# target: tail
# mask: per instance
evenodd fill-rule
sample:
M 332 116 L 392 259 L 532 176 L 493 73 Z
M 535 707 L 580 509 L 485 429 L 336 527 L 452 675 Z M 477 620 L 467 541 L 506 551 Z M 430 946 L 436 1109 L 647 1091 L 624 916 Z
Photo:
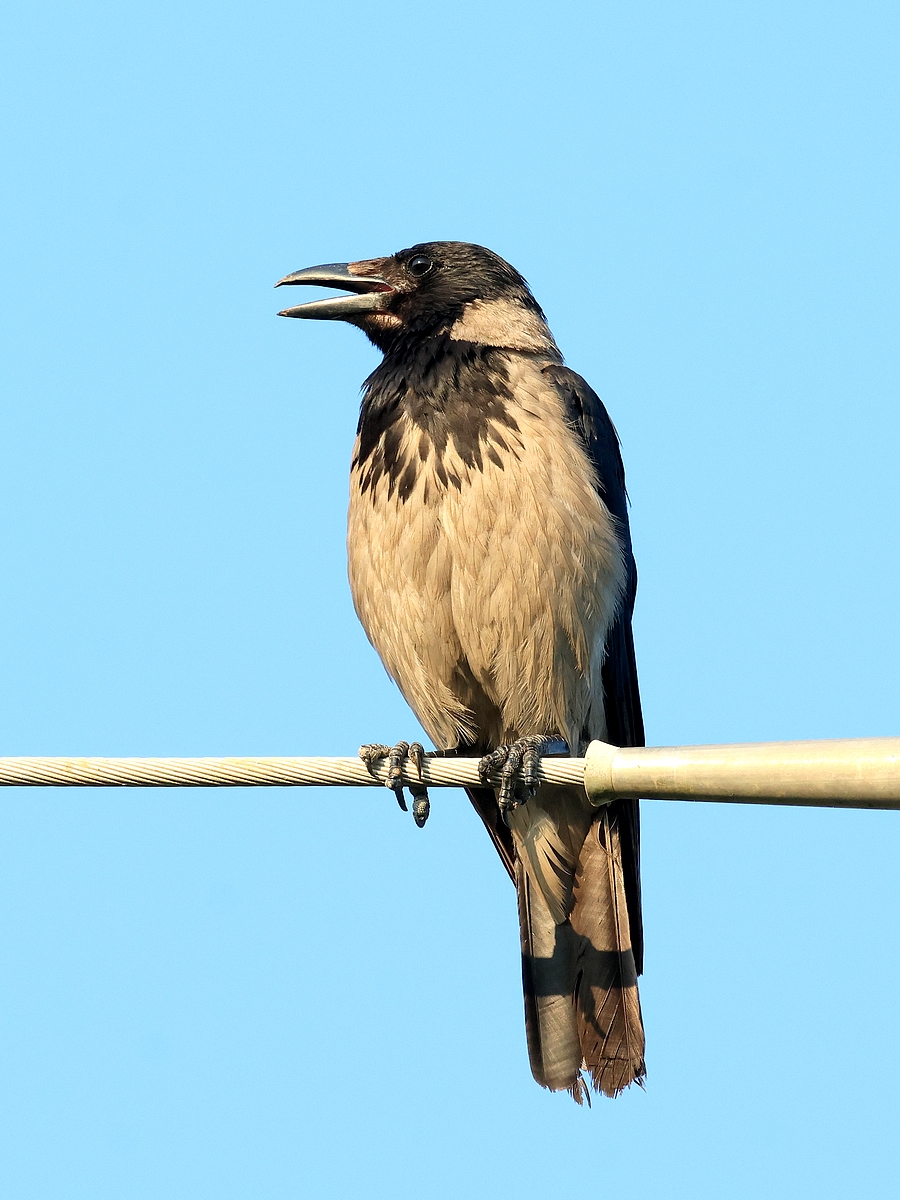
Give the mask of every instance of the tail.
M 584 1065 L 595 1089 L 612 1098 L 633 1082 L 641 1083 L 645 1074 L 645 1042 L 637 983 L 638 966 L 634 949 L 641 941 L 638 930 L 633 931 L 628 899 L 628 858 L 622 853 L 628 841 L 629 810 L 621 811 L 620 806 L 637 805 L 637 801 L 624 801 L 603 808 L 594 819 L 579 856 L 570 923 L 577 940 L 574 985 L 574 1005 Z M 640 922 L 639 908 L 634 918 Z
M 636 876 L 635 816 L 628 807 L 637 801 L 620 801 L 593 812 L 578 790 L 545 786 L 526 804 L 514 810 L 510 822 L 516 852 L 515 875 L 519 908 L 527 1039 L 532 1071 L 537 1082 L 552 1090 L 569 1090 L 579 1104 L 588 1096 L 582 1068 L 596 1090 L 612 1097 L 644 1076 L 644 1037 L 637 986 L 638 965 L 633 946 L 640 946 L 639 882 Z

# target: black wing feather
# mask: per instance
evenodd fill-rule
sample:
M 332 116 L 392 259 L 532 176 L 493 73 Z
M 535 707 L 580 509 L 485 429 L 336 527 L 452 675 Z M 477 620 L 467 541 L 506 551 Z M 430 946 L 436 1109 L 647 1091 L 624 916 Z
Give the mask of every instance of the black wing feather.
M 624 546 L 627 571 L 626 590 L 619 613 L 610 632 L 602 675 L 605 712 L 610 743 L 619 746 L 643 746 L 645 741 L 632 630 L 632 618 L 637 585 L 637 571 L 632 550 L 624 469 L 617 432 L 601 400 L 584 379 L 564 366 L 552 365 L 544 368 L 544 374 L 552 380 L 564 402 L 569 422 L 582 439 L 595 471 L 597 488 L 615 521 Z M 620 818 L 625 886 L 636 966 L 640 975 L 643 963 L 643 943 L 640 890 L 640 836 L 639 803 L 636 799 L 614 802 Z

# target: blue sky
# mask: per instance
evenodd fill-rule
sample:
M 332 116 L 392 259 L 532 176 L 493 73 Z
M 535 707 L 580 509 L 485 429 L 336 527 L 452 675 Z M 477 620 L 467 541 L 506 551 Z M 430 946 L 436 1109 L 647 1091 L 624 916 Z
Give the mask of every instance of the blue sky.
M 306 264 L 379 255 L 427 238 L 457 238 L 489 244 L 528 276 L 569 361 L 603 395 L 623 438 L 641 580 L 636 628 L 649 741 L 658 744 L 900 733 L 898 517 L 898 14 L 888 3 L 460 4 L 95 4 L 36 3 L 5 14 L 2 56 L 3 193 L 0 754 L 338 754 L 417 731 L 352 615 L 343 560 L 346 479 L 360 384 L 377 355 L 353 329 L 276 320 L 275 279 Z M 524 1044 L 513 891 L 461 793 L 440 793 L 424 833 L 381 792 L 20 790 L 0 795 L 0 1192 L 31 1198 L 542 1197 L 584 1190 L 646 1198 L 896 1195 L 899 820 L 895 814 L 644 804 L 648 1089 L 582 1111 L 531 1083 Z

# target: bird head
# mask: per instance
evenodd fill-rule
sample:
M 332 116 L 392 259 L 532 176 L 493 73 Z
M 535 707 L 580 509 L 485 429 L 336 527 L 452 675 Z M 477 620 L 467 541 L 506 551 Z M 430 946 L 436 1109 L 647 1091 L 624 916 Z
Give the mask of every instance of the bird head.
M 523 277 L 510 264 L 485 247 L 461 242 L 432 242 L 419 244 L 385 258 L 310 267 L 285 276 L 275 286 L 315 285 L 345 290 L 351 294 L 284 309 L 279 316 L 311 319 L 344 320 L 362 329 L 381 351 L 388 352 L 395 344 L 443 335 L 460 341 L 559 354 L 542 312 Z

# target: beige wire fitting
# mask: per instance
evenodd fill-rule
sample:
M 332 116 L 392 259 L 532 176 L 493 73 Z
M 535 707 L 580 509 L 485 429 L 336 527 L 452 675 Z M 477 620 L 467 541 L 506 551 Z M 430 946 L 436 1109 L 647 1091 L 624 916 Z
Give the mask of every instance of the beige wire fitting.
M 900 738 L 874 738 L 669 747 L 617 748 L 595 740 L 587 749 L 583 782 L 592 804 L 601 805 L 621 796 L 650 799 L 888 809 L 900 809 Z

